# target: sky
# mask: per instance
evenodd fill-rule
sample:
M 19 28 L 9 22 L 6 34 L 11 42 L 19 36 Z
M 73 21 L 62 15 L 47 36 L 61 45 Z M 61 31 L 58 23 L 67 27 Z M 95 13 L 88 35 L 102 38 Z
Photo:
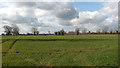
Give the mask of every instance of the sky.
M 82 12 L 87 11 L 93 11 L 101 9 L 103 6 L 101 2 L 75 2 L 73 3 L 74 7 L 79 8 L 79 9 L 81 12 L 84 11 Z
M 1 17 L 0 23 L 1 31 L 0 29 L 0 34 L 3 33 L 4 33 L 4 29 L 2 28 L 5 24 L 6 25 L 12 26 L 12 24 L 16 24 L 19 28 L 20 29 L 20 33 L 31 33 L 32 27 L 38 27 L 39 33 L 48 33 L 49 30 L 52 33 L 56 32 L 54 31 L 58 31 L 62 29 L 63 29 L 67 32 L 71 31 L 75 31 L 75 28 L 79 28 L 81 32 L 84 28 L 87 28 L 88 31 L 93 31 L 93 32 L 98 30 L 99 29 L 104 29 L 105 27 L 109 27 L 109 30 L 114 30 L 118 29 L 118 3 L 116 2 L 1 2 L 0 5 L 0 19 Z

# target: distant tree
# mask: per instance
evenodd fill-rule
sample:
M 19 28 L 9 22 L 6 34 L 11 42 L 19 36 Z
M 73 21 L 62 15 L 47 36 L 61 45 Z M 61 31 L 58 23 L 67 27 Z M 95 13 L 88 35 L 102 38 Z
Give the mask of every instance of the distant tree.
M 112 28 L 110 31 L 110 34 L 114 33 L 113 32 Z
M 90 34 L 91 34 L 91 31 L 87 32 Z
M 100 34 L 100 30 L 99 28 L 96 32 L 96 33 Z
M 58 32 L 54 32 L 55 34 L 56 36 Z
M 48 34 L 50 34 L 50 30 L 48 30 Z
M 87 28 L 84 28 L 82 31 L 82 33 L 86 33 L 87 32 Z
M 106 33 L 104 34 L 108 33 L 108 28 L 109 30 L 108 26 L 107 26 L 103 28 L 102 33 Z
M 116 33 L 118 33 L 118 27 L 117 26 L 115 27 L 114 28 L 113 32 Z
M 25 34 L 28 35 L 32 35 L 29 33 Z
M 15 24 L 12 25 L 13 32 L 12 30 L 13 35 L 17 36 L 18 34 L 19 36 L 19 29 L 17 25 Z
M 37 27 L 33 27 L 32 30 L 33 35 L 38 35 L 39 33 L 39 32 Z
M 75 31 L 76 35 L 79 35 L 79 28 L 76 28 Z
M 39 31 L 37 31 L 37 35 L 39 35 Z
M 5 35 L 3 32 L 1 35 Z
M 63 29 L 60 31 L 60 35 L 64 35 L 65 31 Z
M 11 35 L 12 33 L 12 27 L 11 27 L 7 25 L 6 25 L 3 27 L 5 31 L 3 31 L 7 34 L 5 35 Z

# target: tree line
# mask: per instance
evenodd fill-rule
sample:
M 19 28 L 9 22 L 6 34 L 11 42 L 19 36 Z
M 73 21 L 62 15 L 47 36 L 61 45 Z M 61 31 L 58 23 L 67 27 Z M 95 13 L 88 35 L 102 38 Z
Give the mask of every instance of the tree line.
M 13 36 L 21 35 L 19 32 L 19 27 L 15 24 L 13 24 L 12 27 L 7 25 L 6 25 L 2 28 L 4 28 L 5 35 L 15 35 Z M 38 28 L 37 27 L 33 27 L 32 30 L 32 34 L 34 35 L 38 35 L 39 33 Z M 26 33 L 29 35 L 30 35 L 30 33 Z M 3 33 L 2 35 L 4 35 Z M 24 35 L 25 35 L 25 34 L 24 33 Z
M 85 28 L 81 30 L 79 29 L 81 28 L 76 28 L 74 33 L 73 31 L 73 33 L 77 34 L 75 35 L 84 34 L 117 34 L 118 33 L 118 29 L 115 28 L 114 30 L 109 30 L 109 28 L 107 27 L 102 28 L 104 29 L 97 29 L 97 31 L 95 32 L 88 31 L 87 28 Z M 19 32 L 20 29 L 19 28 L 16 24 L 13 24 L 12 27 L 7 25 L 6 25 L 3 27 L 4 29 L 5 34 L 1 34 L 4 35 L 15 35 L 13 36 L 21 35 Z M 40 35 L 38 29 L 38 27 L 32 27 L 31 29 L 32 33 L 22 34 L 25 35 Z M 55 35 L 63 35 L 67 34 L 64 30 L 63 28 L 62 30 L 61 30 L 57 32 L 55 32 Z M 50 35 L 50 31 L 48 31 L 49 36 Z

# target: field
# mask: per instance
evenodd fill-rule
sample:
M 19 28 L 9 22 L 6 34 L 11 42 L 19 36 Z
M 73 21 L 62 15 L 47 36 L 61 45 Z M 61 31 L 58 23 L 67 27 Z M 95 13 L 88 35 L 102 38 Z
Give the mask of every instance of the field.
M 74 35 L 58 36 L 51 35 L 47 36 L 2 36 L 2 65 L 5 66 L 117 66 L 118 64 L 118 35 L 78 35 Z

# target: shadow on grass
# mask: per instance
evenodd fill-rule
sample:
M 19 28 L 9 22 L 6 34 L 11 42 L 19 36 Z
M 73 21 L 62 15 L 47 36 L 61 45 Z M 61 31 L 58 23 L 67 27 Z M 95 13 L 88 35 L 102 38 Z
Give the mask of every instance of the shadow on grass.
M 2 41 L 0 43 L 1 44 L 10 40 L 11 39 L 2 39 Z
M 19 39 L 19 41 L 110 41 L 112 39 Z

